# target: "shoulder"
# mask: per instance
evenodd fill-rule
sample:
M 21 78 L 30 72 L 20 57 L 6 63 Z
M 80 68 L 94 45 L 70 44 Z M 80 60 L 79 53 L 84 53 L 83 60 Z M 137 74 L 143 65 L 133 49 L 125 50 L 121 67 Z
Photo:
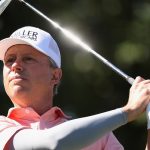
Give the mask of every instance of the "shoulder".
M 23 128 L 23 127 L 16 122 L 16 121 L 4 116 L 0 116 L 0 149 L 4 149 L 4 147 L 5 147 L 7 143 L 14 134 L 19 130 Z
M 3 126 L 6 125 L 4 126 L 8 125 L 6 126 L 11 125 L 17 126 L 15 125 L 21 125 L 19 123 L 14 120 L 9 118 L 5 116 L 2 116 L 1 114 L 0 119 L 0 129 L 2 125 Z

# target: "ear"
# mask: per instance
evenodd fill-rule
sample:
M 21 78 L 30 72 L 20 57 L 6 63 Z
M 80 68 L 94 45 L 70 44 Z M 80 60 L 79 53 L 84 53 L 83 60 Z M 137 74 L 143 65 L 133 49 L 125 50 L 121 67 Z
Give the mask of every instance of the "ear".
M 62 70 L 59 68 L 55 68 L 54 70 L 53 68 L 52 75 L 51 82 L 55 85 L 59 83 L 61 79 L 62 75 Z

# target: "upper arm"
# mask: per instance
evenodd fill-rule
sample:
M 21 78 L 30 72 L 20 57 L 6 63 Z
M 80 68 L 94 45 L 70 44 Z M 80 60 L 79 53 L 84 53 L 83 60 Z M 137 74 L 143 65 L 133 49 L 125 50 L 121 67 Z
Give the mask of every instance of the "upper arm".
M 34 149 L 55 149 L 56 143 L 52 141 L 55 141 L 53 137 L 51 136 L 47 136 L 46 131 L 44 130 L 25 129 L 22 129 L 20 130 L 13 136 L 9 142 L 10 146 L 9 144 L 10 149 L 17 149 L 21 150 Z

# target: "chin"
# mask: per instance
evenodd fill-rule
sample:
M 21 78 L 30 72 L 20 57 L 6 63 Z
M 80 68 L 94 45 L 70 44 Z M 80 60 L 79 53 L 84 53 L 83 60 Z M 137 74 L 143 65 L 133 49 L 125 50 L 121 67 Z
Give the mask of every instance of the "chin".
M 15 95 L 19 94 L 24 93 L 28 94 L 29 88 L 24 87 L 26 86 L 18 85 L 13 85 L 12 88 L 11 86 L 9 90 L 11 94 L 12 93 Z
M 23 99 L 27 99 L 27 98 L 29 94 L 28 90 L 25 88 L 19 86 L 15 86 L 12 88 L 8 91 L 7 90 L 7 94 L 10 98 L 11 99 L 18 99 L 22 100 Z

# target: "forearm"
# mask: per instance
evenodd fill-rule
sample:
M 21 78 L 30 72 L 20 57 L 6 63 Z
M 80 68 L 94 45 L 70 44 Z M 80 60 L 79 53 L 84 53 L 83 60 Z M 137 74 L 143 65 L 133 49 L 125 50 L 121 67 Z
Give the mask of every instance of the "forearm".
M 56 150 L 62 149 L 60 150 L 80 149 L 84 147 L 89 145 L 100 138 L 105 134 L 109 132 L 126 123 L 127 123 L 126 113 L 122 113 L 122 109 L 117 109 L 112 111 L 111 111 L 100 114 L 82 118 L 77 119 L 69 121 L 46 130 L 41 130 L 37 131 L 30 129 L 25 129 L 21 131 L 20 131 L 15 135 L 13 139 L 13 143 L 14 149 L 26 149 L 24 150 L 33 149 L 58 149 Z

